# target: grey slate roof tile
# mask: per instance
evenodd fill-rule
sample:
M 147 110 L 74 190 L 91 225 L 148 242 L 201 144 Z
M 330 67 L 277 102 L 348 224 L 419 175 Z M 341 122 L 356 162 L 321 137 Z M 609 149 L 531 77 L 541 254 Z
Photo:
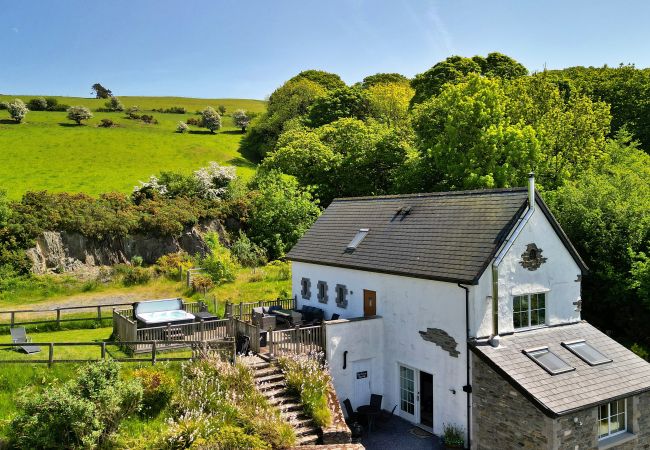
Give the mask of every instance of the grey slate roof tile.
M 342 199 L 334 201 L 287 255 L 290 260 L 431 279 L 474 284 L 527 204 L 527 190 L 523 188 L 505 189 Z M 347 245 L 361 228 L 369 228 L 370 232 L 353 252 L 346 252 Z M 411 207 L 411 212 L 403 218 L 394 214 L 400 207 Z
M 523 393 L 531 398 L 540 409 L 549 415 L 558 416 L 632 394 L 650 390 L 650 364 L 633 353 L 586 322 L 543 328 L 502 336 L 499 347 L 495 348 L 482 341 L 473 343 L 471 347 L 474 352 L 496 370 Z M 524 354 L 523 350 L 546 346 L 577 370 L 557 375 L 551 375 Z M 595 366 L 591 366 L 562 346 L 560 343 L 583 339 L 610 358 L 612 362 Z

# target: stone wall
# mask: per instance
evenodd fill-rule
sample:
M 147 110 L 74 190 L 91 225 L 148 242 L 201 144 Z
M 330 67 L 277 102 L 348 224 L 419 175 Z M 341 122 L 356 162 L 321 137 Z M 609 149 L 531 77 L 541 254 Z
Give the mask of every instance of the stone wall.
M 332 415 L 332 423 L 330 426 L 322 428 L 322 441 L 323 445 L 340 444 L 349 444 L 351 441 L 351 432 L 345 421 L 344 415 L 336 394 L 334 387 L 330 381 L 327 394 L 328 405 Z
M 550 439 L 552 435 L 553 420 L 547 417 L 518 392 L 505 380 L 475 355 L 472 355 L 473 371 L 473 419 L 473 443 L 472 448 L 483 450 L 524 449 L 552 449 Z
M 628 398 L 628 435 L 619 435 L 616 441 L 607 446 L 605 441 L 598 442 L 598 409 L 594 407 L 554 419 L 547 417 L 509 383 L 475 355 L 472 355 L 473 371 L 473 434 L 473 448 L 482 450 L 523 449 L 558 450 L 562 449 L 579 450 L 597 450 L 601 449 L 628 450 L 650 450 L 650 392 Z

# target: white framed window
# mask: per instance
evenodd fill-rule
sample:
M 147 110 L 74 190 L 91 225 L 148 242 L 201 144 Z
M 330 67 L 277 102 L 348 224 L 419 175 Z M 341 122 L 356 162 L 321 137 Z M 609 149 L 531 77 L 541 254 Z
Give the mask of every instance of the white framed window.
M 515 329 L 522 329 L 546 325 L 546 293 L 535 293 L 531 294 L 518 295 L 513 297 L 513 323 Z
M 627 403 L 625 399 L 621 399 L 598 406 L 599 417 L 598 435 L 599 439 L 604 439 L 623 433 L 627 432 Z

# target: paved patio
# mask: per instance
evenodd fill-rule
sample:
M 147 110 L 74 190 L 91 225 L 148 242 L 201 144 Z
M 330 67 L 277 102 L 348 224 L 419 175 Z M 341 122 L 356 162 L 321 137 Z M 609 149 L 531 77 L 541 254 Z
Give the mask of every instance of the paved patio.
M 419 450 L 427 449 L 442 450 L 442 446 L 438 437 L 434 435 L 429 435 L 425 437 L 417 436 L 410 431 L 416 426 L 398 417 L 393 417 L 388 423 L 378 423 L 369 434 L 366 429 L 361 442 L 368 450 L 396 450 L 400 449 Z M 421 434 L 426 435 L 423 431 Z

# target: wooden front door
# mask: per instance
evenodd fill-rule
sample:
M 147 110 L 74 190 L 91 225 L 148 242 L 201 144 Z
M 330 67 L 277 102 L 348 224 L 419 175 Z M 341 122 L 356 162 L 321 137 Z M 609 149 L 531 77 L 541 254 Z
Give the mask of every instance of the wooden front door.
M 364 290 L 364 317 L 372 316 L 376 316 L 376 292 L 369 290 Z

